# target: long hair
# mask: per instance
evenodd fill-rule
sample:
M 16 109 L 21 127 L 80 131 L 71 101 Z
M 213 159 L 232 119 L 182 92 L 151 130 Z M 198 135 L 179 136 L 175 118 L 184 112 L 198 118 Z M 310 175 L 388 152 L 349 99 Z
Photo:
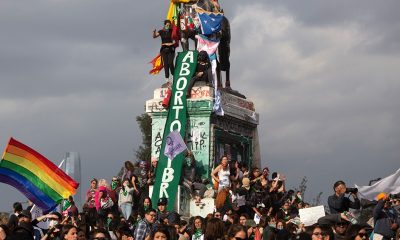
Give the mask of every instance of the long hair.
M 105 235 L 107 239 L 108 238 L 110 239 L 111 237 L 109 233 L 106 229 L 102 228 L 98 228 L 100 229 L 96 229 L 92 231 L 90 235 L 90 239 L 93 240 L 98 233 L 101 233 Z
M 75 226 L 71 224 L 66 224 L 68 225 L 64 225 L 61 230 L 60 240 L 61 239 L 65 239 L 65 237 L 71 229 L 75 228 L 78 232 L 77 226 L 76 228 Z
M 242 225 L 238 224 L 234 224 L 230 226 L 228 231 L 227 238 L 229 240 L 235 237 L 235 235 L 239 232 L 244 231 L 247 235 L 247 229 Z
M 350 240 L 354 240 L 358 234 L 359 231 L 364 228 L 362 225 L 358 224 L 353 224 L 355 225 L 350 225 L 347 229 L 345 234 L 346 238 L 346 239 Z
M 207 223 L 205 233 L 204 240 L 216 240 L 220 239 L 220 240 L 224 239 L 224 224 L 222 220 L 218 218 L 211 218 Z
M 194 217 L 192 221 L 191 228 L 191 230 L 193 235 L 196 230 L 195 223 L 195 221 L 199 219 L 201 222 L 201 230 L 204 235 L 205 229 L 205 224 L 204 220 L 201 216 L 197 216 L 195 217 Z
M 151 240 L 153 240 L 155 236 L 156 233 L 159 232 L 160 232 L 166 235 L 166 239 L 169 240 L 171 240 L 170 232 L 166 226 L 161 226 L 155 229 L 155 230 L 151 232 L 150 239 Z
M 132 171 L 134 170 L 134 166 L 132 162 L 130 161 L 125 161 L 124 165 L 127 170 Z

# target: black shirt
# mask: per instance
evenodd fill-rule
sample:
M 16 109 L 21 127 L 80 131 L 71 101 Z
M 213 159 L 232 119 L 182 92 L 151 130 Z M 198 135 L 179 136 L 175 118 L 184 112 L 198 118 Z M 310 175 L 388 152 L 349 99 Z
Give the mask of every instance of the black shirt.
M 357 198 L 354 199 L 354 202 L 352 201 L 347 197 L 346 198 L 344 194 L 340 195 L 342 196 L 338 196 L 335 194 L 328 197 L 328 204 L 330 211 L 331 214 L 340 213 L 344 212 L 349 210 L 349 208 L 356 209 L 360 209 L 360 200 Z
M 161 38 L 162 44 L 167 43 L 171 43 L 173 42 L 172 37 L 172 29 L 167 29 L 169 30 L 163 29 L 161 30 L 158 31 L 158 32 Z

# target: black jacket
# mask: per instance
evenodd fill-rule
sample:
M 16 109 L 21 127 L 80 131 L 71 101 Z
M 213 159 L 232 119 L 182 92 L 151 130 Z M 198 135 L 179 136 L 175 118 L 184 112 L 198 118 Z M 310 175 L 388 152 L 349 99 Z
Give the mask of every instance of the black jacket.
M 349 211 L 349 208 L 356 209 L 360 209 L 360 200 L 357 198 L 354 199 L 354 202 L 349 199 L 349 198 L 345 196 L 345 194 L 338 196 L 335 194 L 328 197 L 328 204 L 330 211 L 331 214 L 341 213 L 345 211 Z
M 397 213 L 394 208 L 384 209 L 384 207 L 385 201 L 382 200 L 381 199 L 375 207 L 373 211 L 374 222 L 375 222 L 374 232 L 382 235 L 386 238 L 390 238 L 395 237 L 396 231 L 391 230 L 391 227 L 392 223 L 398 223 L 400 226 L 400 221 L 398 217 Z

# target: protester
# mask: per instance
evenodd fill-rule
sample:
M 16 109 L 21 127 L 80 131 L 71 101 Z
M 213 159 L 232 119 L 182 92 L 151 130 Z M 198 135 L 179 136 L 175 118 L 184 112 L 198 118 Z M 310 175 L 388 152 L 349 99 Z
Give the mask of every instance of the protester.
M 168 229 L 164 227 L 159 227 L 161 228 L 158 228 L 154 231 L 151 233 L 150 240 L 169 240 L 174 239 L 170 237 L 170 233 Z
M 152 158 L 151 160 L 151 164 L 148 174 L 148 179 L 147 181 L 148 185 L 153 185 L 155 181 L 156 168 L 157 168 L 158 163 L 158 159 L 156 158 Z
M 175 43 L 172 37 L 172 24 L 170 20 L 165 20 L 164 23 L 164 28 L 158 31 L 155 28 L 153 31 L 153 38 L 161 37 L 161 46 L 160 53 L 162 60 L 164 66 L 165 78 L 168 83 L 171 72 L 172 76 L 174 73 L 174 65 L 175 47 Z
M 6 225 L 2 224 L 0 224 L 0 240 L 9 240 L 13 239 L 11 233 Z
M 154 223 L 156 219 L 156 212 L 154 209 L 150 209 L 146 211 L 144 219 L 143 219 L 139 221 L 134 233 L 134 239 L 137 240 L 145 240 L 151 234 L 152 226 Z
M 197 216 L 193 218 L 193 222 L 190 233 L 189 233 L 191 237 L 191 240 L 204 240 L 205 226 L 204 221 L 203 223 L 203 218 L 199 216 Z
M 88 219 L 88 225 L 93 228 L 96 224 L 97 215 L 96 202 L 96 193 L 98 185 L 98 180 L 95 178 L 93 178 L 90 182 L 90 187 L 88 191 L 87 189 L 86 195 L 85 204 L 88 216 L 87 221 Z
M 352 225 L 347 229 L 346 234 L 346 239 L 349 240 L 364 240 L 368 239 L 367 230 L 366 232 L 366 227 L 358 224 L 354 224 L 356 225 Z
M 65 240 L 77 240 L 78 238 L 78 233 L 77 235 L 78 230 L 75 226 L 67 224 L 62 227 L 61 232 L 60 239 Z
M 389 196 L 385 193 L 381 193 L 376 197 L 378 202 L 373 211 L 373 216 L 375 225 L 374 230 L 374 239 L 380 239 L 378 238 L 389 239 L 396 237 L 396 231 L 399 229 L 400 221 L 397 211 L 393 208 L 392 208 Z
M 121 179 L 132 179 L 130 178 L 134 175 L 134 171 L 135 169 L 133 163 L 130 161 L 125 161 L 124 166 L 122 172 L 122 173 Z
M 108 213 L 112 212 L 112 206 L 114 206 L 114 200 L 111 198 L 110 193 L 111 189 L 106 179 L 100 179 L 98 188 L 96 192 L 95 199 L 96 206 L 98 218 L 97 221 L 100 221 L 103 227 L 105 225 L 105 221 Z
M 222 240 L 225 234 L 225 230 L 223 221 L 221 219 L 217 218 L 212 218 L 207 222 L 206 227 L 206 228 L 204 236 L 204 240 Z
M 228 157 L 226 156 L 222 156 L 220 160 L 220 164 L 212 171 L 211 176 L 212 178 L 215 182 L 216 189 L 218 189 L 218 192 L 225 188 L 229 188 L 230 186 L 230 171 L 228 161 Z
M 230 240 L 246 240 L 247 238 L 246 228 L 242 225 L 233 224 L 235 225 L 231 225 L 228 231 L 227 235 L 227 239 Z
M 95 230 L 91 233 L 90 240 L 110 240 L 111 238 L 110 234 L 104 229 L 97 229 Z
M 120 208 L 122 213 L 126 220 L 130 218 L 132 210 L 132 205 L 133 193 L 134 189 L 131 184 L 129 180 L 130 179 L 124 179 L 122 188 L 119 191 L 118 205 Z
M 191 91 L 194 85 L 197 81 L 202 81 L 206 82 L 207 85 L 212 87 L 213 85 L 212 86 L 213 79 L 211 69 L 211 65 L 208 54 L 206 51 L 200 51 L 197 58 L 197 62 L 196 71 L 194 75 L 191 79 L 187 88 L 187 91 L 186 96 L 189 98 L 191 95 Z
M 302 201 L 302 192 L 295 190 L 286 190 L 285 177 L 277 172 L 273 172 L 269 181 L 269 169 L 253 168 L 249 177 L 236 163 L 232 164 L 233 169 L 229 169 L 228 158 L 224 156 L 212 174 L 220 183 L 227 179 L 218 190 L 207 190 L 217 192 L 214 203 L 215 210 L 204 219 L 200 216 L 192 217 L 189 221 L 173 211 L 167 211 L 168 198 L 162 197 L 157 200 L 157 210 L 151 209 L 152 204 L 147 192 L 135 189 L 134 183 L 140 185 L 135 174 L 130 175 L 132 179 L 124 179 L 122 186 L 118 186 L 118 177 L 114 177 L 110 188 L 106 179 L 101 179 L 98 185 L 96 179 L 91 180 L 91 186 L 86 195 L 86 200 L 81 213 L 75 205 L 71 196 L 62 206 L 69 206 L 62 216 L 57 210 L 32 219 L 31 213 L 19 203 L 14 204 L 10 224 L 16 220 L 13 230 L 4 225 L 0 225 L 0 239 L 40 239 L 44 240 L 75 239 L 118 239 L 139 240 L 160 239 L 185 240 L 261 240 L 366 240 L 370 237 L 376 240 L 394 239 L 399 228 L 398 195 L 379 194 L 376 201 L 371 201 L 366 206 L 370 206 L 370 212 L 366 211 L 354 214 L 348 211 L 352 208 L 358 208 L 357 189 L 347 188 L 343 181 L 339 181 L 334 184 L 335 194 L 327 200 L 333 213 L 320 218 L 317 225 L 305 227 L 299 216 L 299 210 L 310 205 Z M 118 203 L 112 211 L 107 203 L 114 207 L 110 192 L 118 190 Z M 194 158 L 188 153 L 185 169 L 193 175 L 194 171 L 190 168 Z M 47 221 L 49 230 L 37 228 L 40 221 Z M 363 220 L 373 216 L 374 224 L 367 227 Z M 240 182 L 238 176 L 237 171 L 244 172 Z M 133 203 L 135 198 L 142 199 L 137 205 Z M 200 209 L 204 205 L 197 205 L 194 198 L 194 206 Z M 90 213 L 92 208 L 99 212 Z M 197 193 L 190 192 L 192 198 Z M 352 195 L 352 201 L 346 194 Z
M 7 225 L 11 232 L 12 231 L 18 226 L 18 215 L 20 214 L 23 209 L 22 204 L 19 202 L 15 202 L 13 205 L 13 214 L 10 215 Z
M 145 197 L 141 203 L 140 204 L 138 208 L 138 217 L 141 219 L 143 219 L 145 215 L 145 212 L 147 212 L 147 210 L 151 209 L 152 205 L 151 198 L 149 197 Z
M 329 196 L 328 200 L 328 204 L 330 211 L 331 214 L 337 213 L 341 213 L 347 211 L 349 211 L 350 208 L 355 209 L 360 209 L 360 200 L 358 199 L 357 192 L 353 191 L 354 192 L 349 192 L 344 182 L 342 181 L 338 181 L 334 184 L 333 188 L 335 192 L 333 195 Z M 354 200 L 352 201 L 347 197 L 345 195 L 346 193 L 350 193 Z
M 327 230 L 318 225 L 313 225 L 315 226 L 311 226 L 310 230 L 309 230 L 311 237 L 312 240 L 331 240 L 328 238 L 330 238 L 329 234 L 324 230 Z

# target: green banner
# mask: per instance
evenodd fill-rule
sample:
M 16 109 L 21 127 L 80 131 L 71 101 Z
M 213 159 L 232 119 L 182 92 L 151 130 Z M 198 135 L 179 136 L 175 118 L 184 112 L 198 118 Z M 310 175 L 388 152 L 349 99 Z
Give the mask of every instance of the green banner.
M 157 208 L 158 199 L 164 197 L 168 198 L 167 210 L 171 211 L 174 209 L 174 205 L 180 179 L 185 152 L 178 154 L 174 159 L 170 159 L 164 155 L 164 151 L 166 143 L 165 139 L 168 134 L 177 129 L 184 140 L 187 120 L 187 107 L 186 94 L 187 88 L 192 77 L 195 72 L 197 63 L 197 51 L 188 51 L 178 53 L 176 60 L 176 64 L 168 113 L 167 120 L 164 129 L 163 139 L 156 172 L 156 179 L 153 187 L 152 198 L 153 208 Z

